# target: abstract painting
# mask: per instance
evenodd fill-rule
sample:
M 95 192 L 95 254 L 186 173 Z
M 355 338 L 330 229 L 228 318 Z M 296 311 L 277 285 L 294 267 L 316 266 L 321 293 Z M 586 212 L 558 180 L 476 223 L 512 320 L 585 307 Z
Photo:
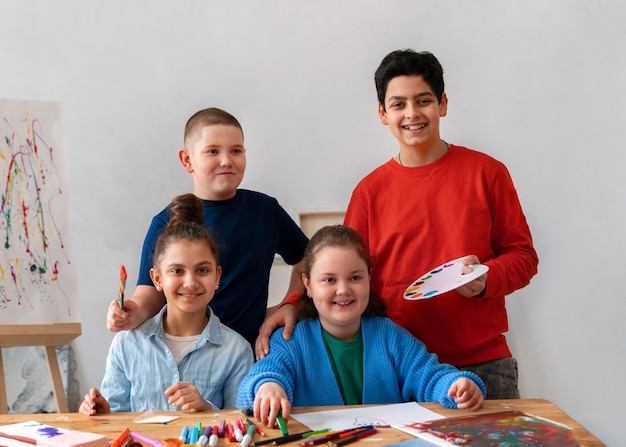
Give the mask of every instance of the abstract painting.
M 54 102 L 0 99 L 0 222 L 0 315 L 0 324 L 41 324 L 78 322 L 76 276 L 72 258 L 68 176 L 65 167 L 60 103 Z

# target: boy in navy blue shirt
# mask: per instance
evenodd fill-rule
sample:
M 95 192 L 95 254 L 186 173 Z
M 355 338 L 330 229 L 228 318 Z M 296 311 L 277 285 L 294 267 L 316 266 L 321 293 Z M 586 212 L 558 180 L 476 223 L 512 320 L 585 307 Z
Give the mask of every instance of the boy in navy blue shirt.
M 184 147 L 178 153 L 179 159 L 185 170 L 191 174 L 194 182 L 194 194 L 203 201 L 205 224 L 218 242 L 223 270 L 220 285 L 210 306 L 222 322 L 245 337 L 253 347 L 260 327 L 266 315 L 274 310 L 267 309 L 270 268 L 277 252 L 287 263 L 293 265 L 291 279 L 287 295 L 302 289 L 298 268 L 308 239 L 293 220 L 274 198 L 258 192 L 238 188 L 243 178 L 246 164 L 243 130 L 237 119 L 225 111 L 215 108 L 200 110 L 190 118 L 185 126 Z M 113 332 L 135 328 L 160 310 L 164 303 L 163 294 L 155 289 L 149 275 L 155 241 L 167 224 L 170 216 L 166 208 L 154 217 L 144 241 L 137 286 L 131 299 L 124 302 L 124 309 L 120 309 L 117 300 L 111 301 L 107 316 L 107 328 Z

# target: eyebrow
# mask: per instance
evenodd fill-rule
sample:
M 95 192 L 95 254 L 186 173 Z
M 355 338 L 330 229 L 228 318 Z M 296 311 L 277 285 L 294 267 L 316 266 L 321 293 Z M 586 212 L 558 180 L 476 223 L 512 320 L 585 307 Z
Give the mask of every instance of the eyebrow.
M 432 92 L 428 91 L 414 95 L 412 98 L 415 99 L 428 96 L 433 97 L 435 96 Z M 390 96 L 387 101 L 388 103 L 392 101 L 402 100 L 406 100 L 408 98 L 404 96 Z
M 199 263 L 193 266 L 188 266 L 184 264 L 180 263 L 175 263 L 167 264 L 166 267 L 169 268 L 196 268 L 206 266 L 212 266 L 215 264 L 212 262 L 207 260 Z

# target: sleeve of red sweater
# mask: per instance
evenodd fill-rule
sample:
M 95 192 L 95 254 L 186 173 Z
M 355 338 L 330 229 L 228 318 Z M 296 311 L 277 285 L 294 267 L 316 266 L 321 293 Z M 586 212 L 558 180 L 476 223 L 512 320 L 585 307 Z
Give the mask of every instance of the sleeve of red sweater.
M 530 230 L 520 204 L 519 198 L 508 171 L 505 167 L 495 181 L 499 184 L 491 188 L 492 194 L 490 198 L 493 222 L 492 241 L 495 257 L 485 263 L 490 268 L 484 297 L 507 295 L 528 285 L 532 277 L 537 273 L 539 260 L 534 247 Z

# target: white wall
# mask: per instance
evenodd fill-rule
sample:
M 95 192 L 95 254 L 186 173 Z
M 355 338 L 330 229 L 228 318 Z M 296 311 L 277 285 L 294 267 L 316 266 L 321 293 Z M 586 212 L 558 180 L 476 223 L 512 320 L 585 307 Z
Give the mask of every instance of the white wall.
M 357 180 L 398 151 L 394 139 L 377 118 L 373 73 L 381 58 L 395 48 L 431 49 L 445 66 L 450 115 L 442 123 L 445 140 L 480 149 L 507 163 L 514 178 L 541 258 L 540 272 L 528 287 L 508 298 L 511 323 L 510 343 L 521 364 L 521 392 L 526 397 L 544 397 L 555 402 L 609 445 L 624 445 L 622 406 L 626 396 L 623 380 L 626 367 L 623 276 L 626 241 L 626 155 L 622 152 L 626 133 L 626 61 L 624 55 L 626 5 L 616 0 L 571 0 L 533 1 L 319 0 L 314 2 L 272 1 L 144 0 L 70 1 L 0 0 L 0 57 L 0 95 L 5 98 L 62 100 L 71 189 L 75 254 L 84 334 L 75 342 L 81 391 L 100 383 L 110 336 L 105 327 L 106 306 L 116 296 L 119 264 L 128 265 L 131 285 L 135 280 L 141 243 L 151 217 L 176 194 L 191 190 L 191 181 L 176 161 L 185 120 L 200 107 L 219 106 L 235 114 L 244 125 L 249 164 L 243 186 L 273 194 L 294 217 L 300 211 L 344 209 Z

